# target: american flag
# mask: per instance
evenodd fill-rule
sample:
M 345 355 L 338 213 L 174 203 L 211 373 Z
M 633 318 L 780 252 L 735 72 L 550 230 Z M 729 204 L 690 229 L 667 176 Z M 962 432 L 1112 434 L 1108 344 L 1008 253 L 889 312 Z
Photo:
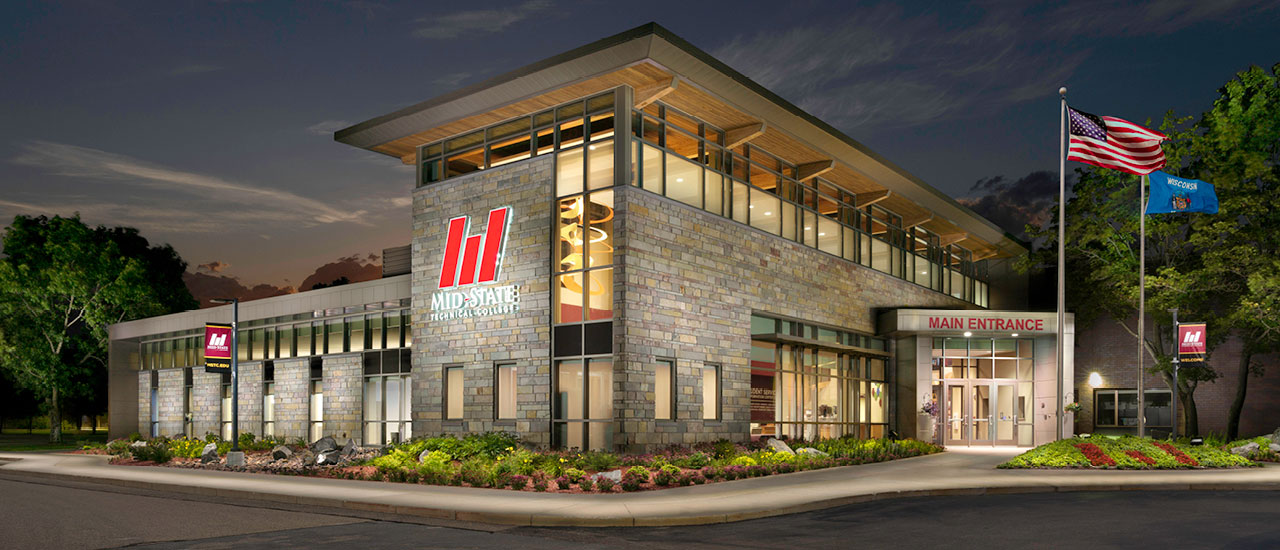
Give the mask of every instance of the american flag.
M 1070 137 L 1068 159 L 1144 176 L 1165 166 L 1165 158 L 1159 142 L 1167 139 L 1165 135 L 1118 118 L 1106 116 L 1099 116 L 1068 108 Z

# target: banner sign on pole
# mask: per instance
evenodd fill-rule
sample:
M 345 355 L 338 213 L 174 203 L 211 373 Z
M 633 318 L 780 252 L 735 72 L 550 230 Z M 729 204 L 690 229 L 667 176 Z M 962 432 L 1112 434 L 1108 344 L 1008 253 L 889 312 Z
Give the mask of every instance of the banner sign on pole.
M 1200 212 L 1215 214 L 1220 210 L 1214 186 L 1204 181 L 1175 177 L 1161 171 L 1149 173 L 1150 195 L 1145 214 Z
M 1180 362 L 1204 362 L 1206 353 L 1206 323 L 1179 323 L 1178 328 L 1178 354 Z
M 204 356 L 205 360 L 205 372 L 230 373 L 232 356 L 231 341 L 232 326 L 227 324 L 206 323 Z

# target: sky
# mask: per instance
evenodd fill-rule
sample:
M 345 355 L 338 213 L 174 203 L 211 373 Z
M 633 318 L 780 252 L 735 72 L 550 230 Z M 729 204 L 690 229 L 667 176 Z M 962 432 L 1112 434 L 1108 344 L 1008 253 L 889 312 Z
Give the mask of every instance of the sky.
M 333 142 L 333 131 L 526 65 L 653 20 L 929 183 L 1013 230 L 1043 214 L 1057 192 L 1059 86 L 1067 86 L 1072 107 L 1140 122 L 1161 119 L 1166 111 L 1195 116 L 1210 107 L 1219 87 L 1252 64 L 1269 68 L 1280 61 L 1280 1 L 1058 2 L 643 2 L 405 2 L 362 0 L 297 2 L 3 2 L 0 13 L 0 221 L 20 214 L 79 215 L 89 224 L 137 226 L 152 243 L 171 243 L 190 265 L 189 286 L 261 297 L 347 276 L 357 280 L 377 276 L 382 249 L 409 244 L 413 170 L 397 160 Z

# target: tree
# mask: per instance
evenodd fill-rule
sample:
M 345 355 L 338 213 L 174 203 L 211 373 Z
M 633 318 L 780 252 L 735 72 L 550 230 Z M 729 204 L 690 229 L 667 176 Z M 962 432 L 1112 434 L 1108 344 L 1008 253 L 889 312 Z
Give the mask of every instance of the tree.
M 1239 437 L 1239 423 L 1250 377 L 1262 375 L 1261 365 L 1252 361 L 1254 356 L 1280 350 L 1280 304 L 1276 303 L 1280 287 L 1280 211 L 1274 202 L 1280 195 L 1280 77 L 1280 63 L 1269 72 L 1256 66 L 1241 72 L 1220 90 L 1220 96 L 1197 124 L 1200 132 L 1192 142 L 1189 168 L 1201 179 L 1216 184 L 1222 212 L 1228 215 L 1193 219 L 1194 232 L 1189 244 L 1203 253 L 1205 274 L 1201 278 L 1213 282 L 1216 293 L 1221 294 L 1220 310 L 1227 320 L 1227 326 L 1242 339 L 1235 396 L 1228 417 L 1228 436 L 1233 439 Z
M 311 290 L 335 287 L 345 285 L 351 282 L 347 276 L 342 276 L 328 283 L 317 283 L 311 286 Z
M 131 228 L 87 227 L 77 216 L 69 218 L 17 216 L 3 236 L 4 255 L 0 260 L 0 327 L 9 345 L 0 348 L 0 366 L 11 374 L 16 383 L 43 401 L 50 417 L 50 441 L 61 441 L 61 414 L 64 400 L 92 393 L 95 370 L 107 368 L 108 325 L 122 321 L 167 313 L 185 307 L 195 308 L 195 300 L 179 285 L 185 265 L 170 246 L 151 247 Z

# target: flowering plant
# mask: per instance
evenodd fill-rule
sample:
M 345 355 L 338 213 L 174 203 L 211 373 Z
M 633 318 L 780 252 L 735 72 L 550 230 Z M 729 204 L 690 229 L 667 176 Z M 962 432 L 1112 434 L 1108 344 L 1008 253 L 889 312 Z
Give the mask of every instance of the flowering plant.
M 922 414 L 926 414 L 930 416 L 937 416 L 939 409 L 936 401 L 931 400 L 924 403 L 921 407 L 920 411 Z
M 1078 402 L 1074 402 L 1068 404 L 1064 406 L 1064 412 L 1069 413 L 1078 413 L 1082 411 L 1082 406 Z

